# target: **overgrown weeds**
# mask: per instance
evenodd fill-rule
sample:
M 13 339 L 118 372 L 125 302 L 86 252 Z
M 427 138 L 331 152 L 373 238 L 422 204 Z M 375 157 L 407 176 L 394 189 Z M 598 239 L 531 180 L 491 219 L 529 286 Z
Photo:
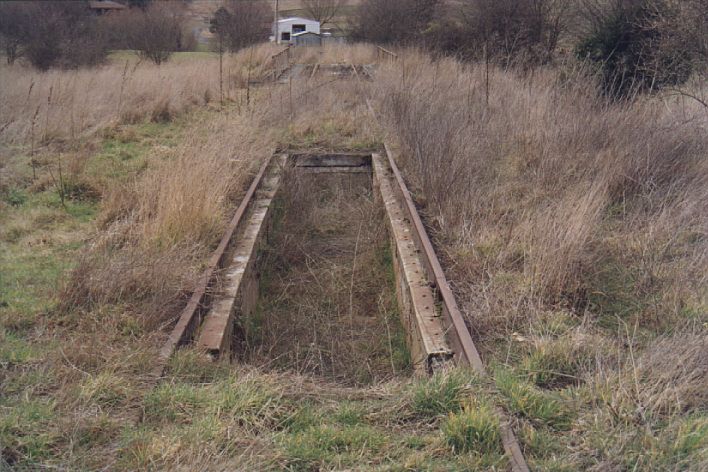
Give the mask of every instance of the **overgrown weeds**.
M 691 360 L 705 345 L 706 295 L 708 205 L 706 153 L 706 114 L 699 106 L 664 95 L 614 105 L 596 95 L 596 79 L 569 65 L 516 72 L 409 52 L 397 62 L 382 68 L 374 88 L 382 118 L 419 206 L 431 231 L 484 359 L 509 366 L 496 372 L 497 386 L 508 410 L 532 433 L 525 437 L 526 444 L 551 457 L 574 441 L 582 443 L 581 451 L 564 456 L 577 467 L 590 467 L 587 456 L 600 457 L 602 467 L 683 467 L 687 456 L 700 464 L 702 455 L 694 448 L 683 460 L 661 444 L 675 422 L 681 423 L 707 404 L 693 382 L 707 375 Z M 669 364 L 687 366 L 669 371 L 657 366 L 652 375 L 641 366 L 658 361 L 657 350 Z M 634 451 L 636 433 L 651 447 L 647 461 Z

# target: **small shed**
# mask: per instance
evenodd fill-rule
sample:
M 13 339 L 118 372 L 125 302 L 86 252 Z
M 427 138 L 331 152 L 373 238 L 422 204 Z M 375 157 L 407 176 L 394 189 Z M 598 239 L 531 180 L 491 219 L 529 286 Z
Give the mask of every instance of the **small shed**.
M 277 33 L 275 39 L 276 43 L 281 44 L 283 43 L 288 44 L 293 40 L 293 36 L 297 34 L 306 32 L 320 34 L 320 23 L 314 20 L 298 17 L 291 17 L 278 20 L 277 25 Z
M 322 38 L 320 34 L 313 32 L 304 31 L 306 32 L 297 33 L 292 36 L 292 43 L 297 46 L 320 46 L 322 43 Z

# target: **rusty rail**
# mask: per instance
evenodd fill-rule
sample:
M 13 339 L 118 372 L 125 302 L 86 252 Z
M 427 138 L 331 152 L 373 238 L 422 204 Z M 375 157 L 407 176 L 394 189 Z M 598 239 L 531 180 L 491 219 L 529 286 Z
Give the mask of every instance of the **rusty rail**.
M 435 292 L 441 303 L 442 314 L 447 324 L 447 333 L 451 344 L 455 352 L 455 358 L 458 363 L 469 365 L 479 374 L 483 376 L 488 375 L 463 318 L 426 230 L 415 207 L 413 200 L 400 171 L 396 163 L 395 155 L 389 146 L 384 141 L 384 146 L 390 167 L 395 177 L 400 197 L 403 199 L 405 209 L 415 228 L 413 236 L 418 248 L 424 255 L 423 259 L 428 278 L 435 287 Z M 503 446 L 508 457 L 512 471 L 517 472 L 528 472 L 529 470 L 517 439 L 510 424 L 506 413 L 502 409 L 497 409 L 497 414 L 500 419 L 500 426 Z M 380 127 L 380 122 L 369 97 L 365 96 L 366 105 L 373 119 Z M 361 84 L 361 79 L 354 65 L 352 65 L 356 77 Z

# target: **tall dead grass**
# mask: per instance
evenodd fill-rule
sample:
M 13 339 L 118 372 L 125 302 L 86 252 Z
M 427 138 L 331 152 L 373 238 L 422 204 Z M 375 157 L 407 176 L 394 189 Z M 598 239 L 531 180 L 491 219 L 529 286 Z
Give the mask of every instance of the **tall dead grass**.
M 579 71 L 538 70 L 524 76 L 491 68 L 487 95 L 485 66 L 466 65 L 447 59 L 435 61 L 420 54 L 409 54 L 404 60 L 381 71 L 377 86 L 382 111 L 390 131 L 400 137 L 403 161 L 428 215 L 450 248 L 450 255 L 465 281 L 477 277 L 490 283 L 506 271 L 521 275 L 529 294 L 540 294 L 544 300 L 585 309 L 593 291 L 610 292 L 618 287 L 599 287 L 598 275 L 610 265 L 636 271 L 637 284 L 646 283 L 646 290 L 668 294 L 705 280 L 708 218 L 708 166 L 705 159 L 708 123 L 704 110 L 669 106 L 657 99 L 615 106 L 598 99 L 592 81 Z M 483 313 L 490 309 L 482 298 L 469 307 L 476 326 L 485 326 Z M 669 271 L 668 253 L 684 267 Z
M 32 141 L 36 143 L 66 140 L 88 135 L 98 130 L 115 124 L 148 121 L 167 121 L 177 113 L 220 99 L 219 57 L 215 54 L 195 57 L 184 60 L 175 59 L 160 66 L 138 60 L 130 55 L 124 59 L 115 59 L 105 66 L 72 71 L 56 70 L 41 72 L 17 65 L 0 67 L 0 102 L 3 111 L 0 120 L 0 141 L 17 144 Z M 261 80 L 267 76 L 274 47 L 267 44 L 243 50 L 234 55 L 224 55 L 223 88 L 225 98 L 235 99 L 239 90 L 247 87 L 247 82 Z
M 99 221 L 102 231 L 74 271 L 62 295 L 63 307 L 68 308 L 99 306 L 108 303 L 125 303 L 144 316 L 147 323 L 161 322 L 179 304 L 183 293 L 189 292 L 210 251 L 219 239 L 231 212 L 254 170 L 273 149 L 271 134 L 258 127 L 259 114 L 246 113 L 205 117 L 192 128 L 183 143 L 136 179 L 126 184 L 116 183 L 108 191 L 103 203 Z
M 399 150 L 399 158 L 430 228 L 470 327 L 487 363 L 505 365 L 544 390 L 556 390 L 565 400 L 583 398 L 571 404 L 577 420 L 573 429 L 541 444 L 524 433 L 521 439 L 536 461 L 554 447 L 568 451 L 563 460 L 570 467 L 586 470 L 623 470 L 631 467 L 652 470 L 701 470 L 705 465 L 705 419 L 706 397 L 699 386 L 706 383 L 705 359 L 708 294 L 708 115 L 695 103 L 665 96 L 641 97 L 632 103 L 610 104 L 598 96 L 593 78 L 574 68 L 540 69 L 523 74 L 473 64 L 465 65 L 450 59 L 435 60 L 410 51 L 397 63 L 382 67 L 373 86 L 384 125 Z M 526 423 L 522 429 L 539 430 Z

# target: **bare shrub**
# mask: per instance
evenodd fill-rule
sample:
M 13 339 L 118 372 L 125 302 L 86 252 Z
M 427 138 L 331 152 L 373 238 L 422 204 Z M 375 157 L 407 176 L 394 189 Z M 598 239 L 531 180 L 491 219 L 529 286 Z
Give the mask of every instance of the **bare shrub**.
M 489 57 L 504 63 L 517 62 L 545 63 L 551 59 L 566 25 L 566 16 L 570 0 L 473 0 L 451 8 L 441 17 L 442 25 L 433 32 L 436 46 L 446 52 L 453 52 L 474 59 Z
M 107 44 L 104 37 L 98 30 L 96 19 L 91 13 L 84 2 L 76 1 L 48 1 L 44 2 L 4 2 L 0 7 L 0 34 L 5 44 L 8 62 L 11 63 L 22 54 L 34 66 L 41 70 L 46 70 L 53 66 L 73 67 L 98 64 L 104 60 L 107 54 Z
M 588 0 L 584 2 L 584 16 L 586 20 L 586 30 L 577 46 L 577 55 L 596 64 L 601 72 L 603 90 L 612 97 L 627 97 L 638 91 L 659 89 L 663 87 L 681 84 L 686 81 L 692 72 L 693 57 L 705 47 L 705 40 L 686 33 L 685 25 L 679 24 L 688 19 L 685 11 L 691 11 L 691 7 L 681 6 L 679 2 L 660 0 L 614 0 L 609 2 Z
M 230 0 L 216 11 L 211 21 L 211 31 L 215 33 L 226 48 L 232 51 L 237 51 L 245 47 L 267 40 L 270 29 L 269 23 L 272 19 L 272 12 L 266 3 L 258 0 Z
M 23 43 L 29 35 L 30 21 L 28 17 L 30 10 L 24 2 L 0 2 L 0 42 L 5 52 L 7 63 L 11 65 L 20 57 L 23 55 Z
M 167 61 L 173 52 L 179 50 L 184 28 L 185 20 L 184 8 L 180 5 L 174 3 L 158 2 L 152 2 L 145 10 L 133 9 L 126 13 L 121 14 L 127 42 L 130 48 L 136 50 L 143 57 L 159 65 Z
M 302 0 L 303 9 L 308 16 L 324 25 L 332 21 L 339 13 L 342 7 L 345 3 L 345 0 Z
M 377 43 L 398 43 L 413 44 L 419 42 L 435 13 L 439 0 L 364 0 L 360 5 L 354 20 L 352 36 L 357 39 Z

